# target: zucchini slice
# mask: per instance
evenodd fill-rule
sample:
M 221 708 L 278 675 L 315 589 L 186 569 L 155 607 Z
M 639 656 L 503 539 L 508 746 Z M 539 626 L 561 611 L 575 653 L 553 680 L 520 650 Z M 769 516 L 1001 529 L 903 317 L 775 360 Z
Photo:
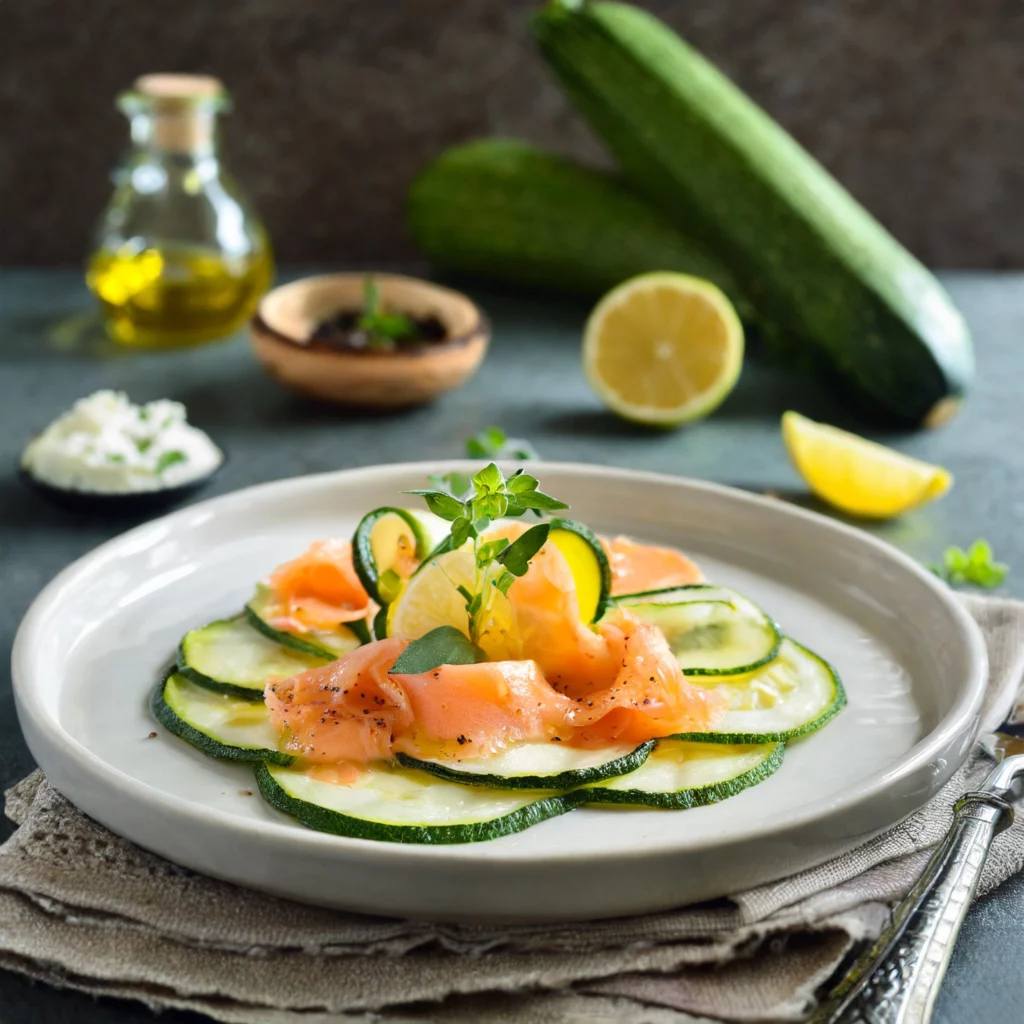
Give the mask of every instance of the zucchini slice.
M 150 705 L 154 716 L 165 728 L 201 751 L 215 757 L 244 762 L 271 762 L 282 765 L 290 764 L 294 758 L 278 749 L 277 735 L 270 722 L 269 712 L 264 705 L 213 690 L 190 681 L 179 673 L 173 672 L 152 691 Z
M 255 594 L 246 607 L 245 613 L 250 624 L 270 639 L 288 648 L 329 660 L 336 660 L 370 640 L 369 631 L 365 621 L 359 620 L 340 625 L 334 630 L 311 630 L 303 634 L 275 629 L 266 619 L 267 609 L 272 600 L 272 593 L 268 587 L 258 585 Z
M 177 654 L 177 672 L 192 682 L 248 700 L 262 701 L 265 685 L 271 678 L 286 678 L 324 663 L 325 657 L 304 653 L 281 645 L 253 627 L 247 616 L 240 615 L 233 618 L 216 621 L 186 634 L 179 646 Z
M 789 740 L 818 730 L 847 704 L 845 691 L 835 669 L 821 658 L 787 636 L 782 641 L 777 659 L 752 673 L 703 681 L 698 679 L 693 682 L 724 694 L 728 701 L 728 709 L 711 732 L 680 734 L 673 738 L 699 742 L 722 743 L 757 743 L 773 740 Z
M 429 543 L 426 532 L 420 522 L 411 511 L 393 507 L 381 507 L 370 512 L 360 521 L 353 536 L 352 545 L 353 562 L 356 573 L 370 597 L 380 604 L 388 603 L 382 597 L 379 586 L 381 574 L 392 568 L 395 563 L 400 545 L 405 545 L 412 550 L 418 560 L 423 561 L 429 550 Z
M 785 745 L 781 742 L 750 745 L 723 745 L 669 740 L 659 740 L 655 749 L 640 768 L 633 772 L 577 791 L 574 795 L 578 803 L 621 804 L 670 809 L 687 809 L 724 800 L 762 781 L 778 769 L 782 762 Z
M 568 562 L 575 584 L 581 620 L 590 625 L 603 615 L 608 604 L 612 580 L 610 564 L 599 538 L 585 524 L 565 518 L 557 518 L 550 521 L 549 542 L 559 549 Z
M 658 627 L 665 635 L 681 667 L 688 676 L 733 675 L 752 671 L 777 657 L 781 639 L 779 628 L 758 606 L 740 594 L 727 588 L 707 585 L 693 585 L 617 597 L 614 604 L 627 607 L 642 620 Z
M 645 762 L 655 745 L 653 740 L 637 746 L 628 745 L 607 749 L 582 749 L 555 742 L 537 742 L 516 746 L 490 757 L 451 759 L 422 759 L 403 753 L 396 754 L 397 761 L 404 767 L 423 771 L 450 782 L 501 789 L 534 789 L 567 790 L 633 772 Z
M 484 841 L 519 832 L 539 822 L 572 810 L 573 802 L 561 794 L 488 789 L 447 783 L 424 773 L 383 766 L 363 771 L 357 781 L 347 786 L 314 779 L 302 771 L 264 762 L 256 766 L 256 779 L 262 795 L 273 807 L 293 816 L 310 828 L 343 836 L 394 842 L 426 844 L 451 844 Z

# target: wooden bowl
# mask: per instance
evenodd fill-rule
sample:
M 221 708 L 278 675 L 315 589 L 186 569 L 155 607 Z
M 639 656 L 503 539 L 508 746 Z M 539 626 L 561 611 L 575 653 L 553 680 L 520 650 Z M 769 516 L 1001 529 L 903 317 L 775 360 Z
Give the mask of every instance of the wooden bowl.
M 479 367 L 489 343 L 490 326 L 478 307 L 463 294 L 415 278 L 386 274 L 343 273 L 310 277 L 275 288 L 262 299 L 251 325 L 252 343 L 256 356 L 272 376 L 291 389 L 316 398 L 350 406 L 384 408 L 421 404 L 465 383 Z M 362 309 L 364 281 L 372 275 L 385 309 L 421 318 L 436 317 L 445 327 L 448 335 L 444 341 L 410 345 L 391 352 L 343 351 L 311 339 L 318 324 L 343 310 Z

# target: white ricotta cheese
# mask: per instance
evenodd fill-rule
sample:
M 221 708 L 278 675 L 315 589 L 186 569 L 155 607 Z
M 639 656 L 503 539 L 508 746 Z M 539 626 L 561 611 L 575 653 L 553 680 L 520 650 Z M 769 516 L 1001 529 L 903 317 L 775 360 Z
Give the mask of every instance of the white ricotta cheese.
M 188 424 L 184 405 L 163 399 L 140 406 L 132 404 L 124 393 L 102 390 L 80 400 L 26 447 L 21 465 L 33 478 L 59 489 L 98 493 L 131 493 L 176 487 L 208 475 L 220 465 L 224 456 L 206 433 Z

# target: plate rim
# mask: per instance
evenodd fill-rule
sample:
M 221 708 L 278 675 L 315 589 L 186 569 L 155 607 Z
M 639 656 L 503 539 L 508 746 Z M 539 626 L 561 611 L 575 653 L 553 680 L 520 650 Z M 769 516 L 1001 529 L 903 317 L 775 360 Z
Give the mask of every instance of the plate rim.
M 121 533 L 93 549 L 59 572 L 36 596 L 18 627 L 11 656 L 13 690 L 19 723 L 26 734 L 23 716 L 55 747 L 74 760 L 76 770 L 87 774 L 92 782 L 128 790 L 134 798 L 187 817 L 206 827 L 214 826 L 281 847 L 298 842 L 322 850 L 370 851 L 383 861 L 474 859 L 483 854 L 488 862 L 518 867 L 579 861 L 578 852 L 551 850 L 526 858 L 508 855 L 506 848 L 483 842 L 439 846 L 383 842 L 292 828 L 291 823 L 238 818 L 229 819 L 210 808 L 155 788 L 112 766 L 67 732 L 39 701 L 28 681 L 27 649 L 47 610 L 76 579 L 115 555 L 122 544 L 144 541 L 150 533 L 161 534 L 197 515 L 205 516 L 214 504 L 219 514 L 235 503 L 248 504 L 274 492 L 302 486 L 327 487 L 340 478 L 370 479 L 404 474 L 461 471 L 479 466 L 480 460 L 448 459 L 391 463 L 296 475 L 245 487 L 185 506 Z M 535 461 L 529 467 L 581 476 L 595 476 L 695 489 L 777 515 L 787 516 L 835 531 L 900 566 L 926 585 L 961 627 L 970 671 L 949 711 L 896 762 L 876 772 L 844 794 L 818 800 L 780 820 L 727 840 L 727 844 L 761 842 L 813 824 L 816 820 L 852 812 L 926 765 L 937 750 L 948 749 L 957 735 L 976 735 L 987 685 L 988 658 L 980 628 L 952 590 L 902 550 L 851 525 L 813 511 L 729 485 L 665 473 L 576 462 Z M 587 860 L 612 863 L 673 853 L 697 853 L 723 846 L 720 838 L 709 836 L 697 842 L 657 841 L 625 850 L 593 852 Z M 972 747 L 968 743 L 950 773 L 962 764 Z M 516 466 L 520 464 L 499 460 L 499 465 Z

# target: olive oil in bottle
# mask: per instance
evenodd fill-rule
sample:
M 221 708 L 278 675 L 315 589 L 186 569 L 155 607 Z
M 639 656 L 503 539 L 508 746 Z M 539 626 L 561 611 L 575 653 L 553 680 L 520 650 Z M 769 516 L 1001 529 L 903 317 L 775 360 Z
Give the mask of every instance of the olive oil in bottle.
M 217 79 L 185 75 L 152 75 L 141 78 L 117 103 L 131 121 L 132 147 L 124 167 L 115 174 L 116 189 L 98 231 L 98 243 L 88 263 L 87 282 L 101 304 L 110 337 L 125 345 L 158 347 L 188 345 L 230 335 L 249 318 L 273 278 L 273 260 L 266 234 L 225 171 L 216 151 L 215 119 L 227 107 L 227 97 Z

